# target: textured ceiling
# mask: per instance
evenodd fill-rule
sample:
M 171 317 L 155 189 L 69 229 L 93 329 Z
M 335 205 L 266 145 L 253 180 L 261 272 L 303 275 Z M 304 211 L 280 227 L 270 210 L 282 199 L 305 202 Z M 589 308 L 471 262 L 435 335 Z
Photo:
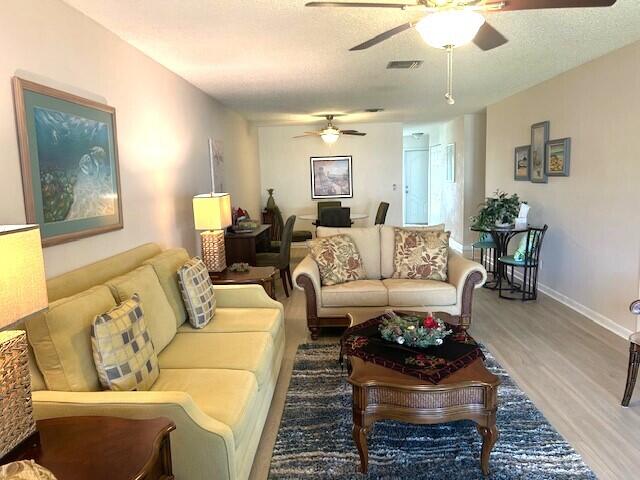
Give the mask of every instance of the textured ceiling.
M 347 121 L 397 121 L 419 123 L 449 119 L 460 114 L 476 111 L 498 100 L 608 52 L 640 39 L 640 0 L 620 0 L 610 8 L 509 12 L 488 15 L 492 24 L 510 40 L 509 44 L 484 53 L 472 44 L 458 49 L 455 56 L 455 106 L 448 106 L 444 100 L 446 61 L 444 53 L 426 46 L 413 29 L 368 50 L 349 53 L 349 48 L 381 32 L 415 18 L 415 13 L 382 9 L 358 9 L 304 8 L 305 0 L 64 0 L 148 55 L 227 105 L 259 124 L 280 124 L 319 121 L 308 114 L 331 111 L 352 113 Z M 388 60 L 423 59 L 423 68 L 416 70 L 385 70 Z M 363 109 L 383 106 L 383 113 L 363 114 Z

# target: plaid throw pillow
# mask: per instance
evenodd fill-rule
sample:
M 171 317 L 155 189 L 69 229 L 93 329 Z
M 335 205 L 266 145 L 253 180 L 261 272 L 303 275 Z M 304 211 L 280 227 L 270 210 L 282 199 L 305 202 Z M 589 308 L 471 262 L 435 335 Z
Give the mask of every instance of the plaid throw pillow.
M 154 347 L 147 329 L 139 296 L 135 294 L 129 299 L 104 314 L 99 315 L 94 319 L 91 329 L 91 338 L 94 360 L 102 386 L 106 389 L 120 391 L 140 391 L 149 390 L 159 375 L 159 367 Z
M 313 240 L 308 243 L 311 255 L 318 265 L 322 286 L 328 286 L 335 285 L 366 278 L 366 274 L 360 254 L 354 242 L 350 236 L 345 234 L 340 234 Z
M 394 228 L 395 240 L 394 271 L 392 278 L 413 279 L 447 281 L 447 269 L 450 232 L 422 230 L 411 230 Z
M 190 324 L 195 328 L 202 328 L 208 324 L 215 315 L 216 304 L 215 293 L 207 268 L 203 261 L 198 257 L 194 257 L 186 262 L 178 271 L 178 282 L 187 311 Z

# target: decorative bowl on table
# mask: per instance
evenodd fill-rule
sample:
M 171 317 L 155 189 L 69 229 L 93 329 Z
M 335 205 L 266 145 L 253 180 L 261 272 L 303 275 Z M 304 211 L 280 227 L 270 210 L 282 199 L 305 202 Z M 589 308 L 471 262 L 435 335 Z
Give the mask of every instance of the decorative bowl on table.
M 392 311 L 387 311 L 383 317 L 382 321 L 379 326 L 380 333 L 383 339 L 391 342 L 412 347 L 424 348 L 442 345 L 444 338 L 452 333 L 445 322 L 440 319 L 434 318 L 431 313 L 424 317 L 415 315 L 399 315 Z
M 247 263 L 242 262 L 240 263 L 234 263 L 230 266 L 228 268 L 229 271 L 234 272 L 248 272 L 250 269 L 250 265 Z

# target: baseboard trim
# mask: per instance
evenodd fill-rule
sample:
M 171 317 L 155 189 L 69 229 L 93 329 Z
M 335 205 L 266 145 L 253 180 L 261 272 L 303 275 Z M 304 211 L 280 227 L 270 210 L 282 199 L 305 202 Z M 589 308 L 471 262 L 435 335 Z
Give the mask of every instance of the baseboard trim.
M 611 319 L 546 285 L 538 282 L 538 291 L 548 296 L 568 307 L 592 321 L 615 334 L 626 339 L 634 332 L 619 325 Z M 522 273 L 516 271 L 514 277 L 521 281 L 523 280 Z
M 451 237 L 449 241 L 451 249 L 452 248 L 459 253 L 469 252 L 472 250 L 472 246 L 468 245 L 466 246 L 457 241 L 452 238 Z

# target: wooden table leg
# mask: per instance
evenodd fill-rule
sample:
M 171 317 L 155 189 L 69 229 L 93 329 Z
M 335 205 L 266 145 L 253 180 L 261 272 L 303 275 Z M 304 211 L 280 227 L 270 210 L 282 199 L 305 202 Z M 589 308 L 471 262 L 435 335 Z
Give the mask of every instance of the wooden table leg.
M 481 468 L 482 472 L 485 476 L 489 475 L 490 470 L 489 463 L 490 455 L 493 448 L 499 437 L 499 432 L 496 423 L 496 417 L 495 414 L 489 416 L 486 426 L 478 424 L 477 429 L 482 437 L 481 462 Z
M 621 405 L 628 408 L 635 385 L 640 365 L 640 345 L 631 342 L 630 347 L 630 352 L 626 385 Z
M 352 435 L 358 451 L 360 459 L 360 472 L 366 474 L 368 470 L 368 451 L 367 436 L 370 425 L 366 415 L 366 397 L 367 393 L 365 389 L 353 386 L 353 424 Z

